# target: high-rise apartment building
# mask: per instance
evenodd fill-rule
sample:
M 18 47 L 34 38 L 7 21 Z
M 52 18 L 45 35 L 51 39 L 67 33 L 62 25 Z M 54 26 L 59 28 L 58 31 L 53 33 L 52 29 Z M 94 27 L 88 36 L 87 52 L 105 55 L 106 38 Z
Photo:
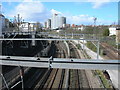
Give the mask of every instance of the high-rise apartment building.
M 59 14 L 54 14 L 52 15 L 51 24 L 51 29 L 55 29 L 59 27 L 58 22 L 59 24 L 58 15 Z
M 66 17 L 62 17 L 58 14 L 54 14 L 52 15 L 51 24 L 51 29 L 54 29 L 61 28 L 65 27 L 66 23 Z
M 48 19 L 47 22 L 47 28 L 50 29 L 51 27 L 51 19 Z

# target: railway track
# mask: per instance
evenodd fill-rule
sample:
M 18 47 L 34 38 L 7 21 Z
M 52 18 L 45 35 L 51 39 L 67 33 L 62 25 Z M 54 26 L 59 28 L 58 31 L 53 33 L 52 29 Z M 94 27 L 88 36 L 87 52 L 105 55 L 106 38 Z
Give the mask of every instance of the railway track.
M 42 90 L 43 89 L 50 89 L 50 90 L 54 88 L 58 88 L 59 90 L 63 88 L 63 84 L 65 80 L 64 79 L 65 73 L 65 69 L 52 69 L 50 68 L 38 83 L 35 87 L 34 89 Z M 56 57 L 62 58 L 65 57 L 65 52 L 58 43 L 57 45 L 56 43 L 57 48 L 56 53 Z
M 86 74 L 85 70 L 73 70 L 72 68 L 69 72 L 69 89 L 90 89 L 90 87 Z M 80 56 L 74 45 L 71 43 L 69 43 L 69 46 L 72 51 L 70 53 L 70 57 L 75 58 L 80 58 Z
M 66 89 L 82 89 L 87 88 L 85 89 L 90 89 L 89 83 L 87 78 L 85 70 L 75 70 L 71 69 L 70 71 L 69 69 L 69 73 L 68 88 Z M 66 70 L 62 69 L 53 69 L 50 74 L 49 77 L 47 77 L 46 76 L 47 80 L 44 84 L 41 85 L 43 85 L 42 88 L 38 88 L 41 90 L 42 89 L 50 89 L 50 90 L 54 88 L 54 89 L 58 88 L 56 89 L 60 90 L 64 88 L 64 85 L 62 84 L 65 84 L 65 74 Z M 69 44 L 70 48 L 72 52 L 71 53 L 71 57 L 74 58 L 80 58 L 80 57 L 79 53 L 78 53 L 76 48 L 70 43 Z M 61 46 L 58 46 L 58 50 L 56 51 L 60 54 L 57 54 L 57 57 L 66 57 L 64 56 L 65 52 L 60 50 L 64 50 L 59 47 Z M 45 80 L 44 78 L 43 82 Z
M 25 87 L 28 88 L 26 89 L 31 88 L 35 90 L 38 89 L 36 90 L 51 89 L 49 90 L 53 89 L 57 89 L 60 90 L 64 88 L 65 88 L 66 80 L 65 82 L 66 78 L 66 70 L 64 69 L 53 69 L 49 68 L 47 69 L 37 69 L 33 75 L 29 78 L 24 81 L 26 81 L 25 83 Z M 91 89 L 89 84 L 87 76 L 85 70 L 76 70 L 70 69 L 69 72 L 68 82 L 68 86 L 67 89 Z M 70 51 L 71 51 L 70 54 L 70 58 L 81 58 L 79 52 L 78 52 L 76 47 L 71 43 L 69 41 L 68 45 L 69 43 Z M 64 51 L 64 47 L 59 44 L 56 44 L 57 47 L 56 52 L 56 57 L 61 58 L 65 58 L 66 56 L 66 51 Z
M 32 90 L 35 86 L 38 81 L 39 83 L 39 81 L 47 71 L 48 70 L 44 68 L 40 69 L 35 68 L 31 68 L 31 69 L 24 73 L 24 78 L 23 76 L 24 84 L 24 89 L 27 89 L 32 88 Z M 15 69 L 18 74 L 19 74 L 19 70 L 18 72 L 19 68 L 17 67 L 17 71 L 15 66 L 15 68 L 12 69 L 14 69 L 12 73 L 10 72 L 9 74 L 8 71 L 9 69 L 4 71 L 5 73 L 6 71 L 8 75 L 7 75 L 9 80 L 9 78 L 13 77 L 14 80 L 16 74 L 15 73 Z M 10 87 L 14 85 L 16 83 L 18 83 L 16 82 L 22 80 L 20 78 L 20 74 L 18 78 L 17 76 L 18 79 L 13 82 L 14 83 L 10 85 Z M 20 88 L 21 90 L 21 83 L 19 84 L 13 88 L 17 89 Z M 36 54 L 33 55 L 37 55 L 39 52 Z M 37 51 L 40 49 L 36 50 Z M 9 77 L 10 75 L 11 77 Z M 9 81 L 11 81 L 10 79 Z
M 101 45 L 104 51 L 106 51 L 106 56 L 109 57 L 109 58 L 114 60 L 115 58 L 117 61 L 119 54 L 120 56 L 119 51 L 116 50 L 111 46 L 106 43 L 101 43 Z
M 64 76 L 65 78 L 65 69 L 57 69 L 57 70 L 54 77 L 53 78 L 52 84 L 51 84 L 49 88 L 48 86 L 49 89 L 58 88 L 59 90 L 63 88 L 64 78 L 65 80 Z M 60 43 L 63 43 L 61 42 L 59 42 L 59 44 L 56 45 L 58 49 L 57 54 L 56 52 L 57 56 L 57 57 L 61 58 L 65 58 L 66 57 L 65 54 L 66 53 L 63 48 L 65 47 L 61 46 L 60 47 Z
M 37 69 L 37 70 L 33 68 L 35 72 L 34 71 L 33 76 L 32 74 L 28 80 L 24 80 L 25 82 L 25 88 L 27 89 L 28 88 L 32 88 L 33 89 L 36 84 L 39 80 L 40 79 L 41 79 L 43 75 L 44 75 L 47 70 L 45 69 Z
M 62 89 L 64 80 L 65 73 L 65 69 L 62 69 L 62 72 L 60 81 L 58 89 L 60 89 L 58 90 Z

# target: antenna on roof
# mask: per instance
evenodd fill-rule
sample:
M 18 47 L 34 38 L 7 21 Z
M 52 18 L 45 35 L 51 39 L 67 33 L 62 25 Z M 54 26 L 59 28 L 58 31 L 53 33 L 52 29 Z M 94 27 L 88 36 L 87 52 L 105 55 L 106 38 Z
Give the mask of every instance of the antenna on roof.
M 97 18 L 95 17 L 93 18 L 94 22 L 94 28 L 96 26 L 96 22 Z

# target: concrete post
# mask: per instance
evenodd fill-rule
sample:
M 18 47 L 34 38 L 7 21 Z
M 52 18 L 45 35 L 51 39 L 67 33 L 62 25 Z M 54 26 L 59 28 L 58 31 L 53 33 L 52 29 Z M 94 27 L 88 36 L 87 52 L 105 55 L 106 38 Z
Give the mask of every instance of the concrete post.
M 67 38 L 66 35 L 66 31 L 65 34 L 65 38 Z
M 98 40 L 97 51 L 97 59 L 99 59 L 99 55 L 100 45 L 99 46 L 100 42 Z
M 83 52 L 85 55 L 85 39 L 84 41 L 85 37 L 83 33 Z
M 69 85 L 68 81 L 69 83 L 69 69 L 66 70 L 66 75 L 65 86 L 66 90 L 68 89 Z
M 73 32 L 72 34 L 72 40 L 73 38 Z
M 32 40 L 32 46 L 35 46 L 35 40 Z M 32 39 L 35 39 L 35 34 L 32 34 Z

